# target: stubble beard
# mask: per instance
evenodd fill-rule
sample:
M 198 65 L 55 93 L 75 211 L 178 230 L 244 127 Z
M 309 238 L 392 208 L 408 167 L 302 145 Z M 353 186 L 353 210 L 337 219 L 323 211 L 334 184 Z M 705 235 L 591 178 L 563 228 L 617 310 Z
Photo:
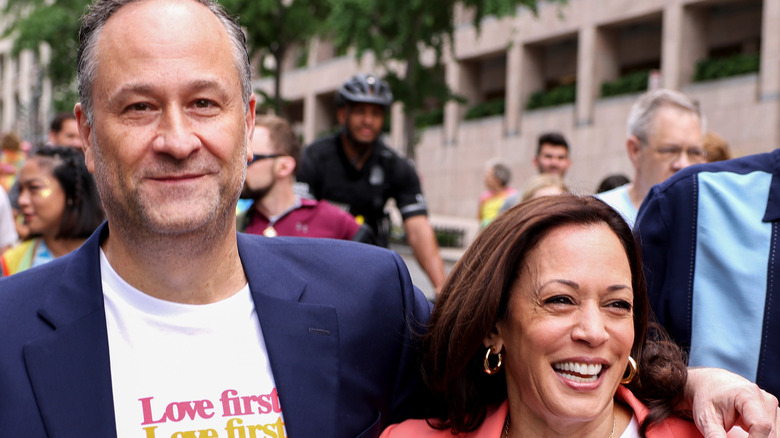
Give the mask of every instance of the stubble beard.
M 183 251 L 202 252 L 209 246 L 205 243 L 224 236 L 224 232 L 234 222 L 235 208 L 246 175 L 246 166 L 239 166 L 240 178 L 231 178 L 228 184 L 220 184 L 214 194 L 207 194 L 205 201 L 196 206 L 193 215 L 180 215 L 172 221 L 168 212 L 142 191 L 143 187 L 128 188 L 121 178 L 120 163 L 109 163 L 96 140 L 94 147 L 95 163 L 95 178 L 99 194 L 105 211 L 113 230 L 122 234 L 124 239 L 136 246 L 157 247 L 157 251 L 169 250 L 179 254 Z
M 258 201 L 261 200 L 267 196 L 275 185 L 275 180 L 271 179 L 273 180 L 268 184 L 266 186 L 253 189 L 249 187 L 245 179 L 240 196 L 241 199 L 250 199 L 254 201 Z

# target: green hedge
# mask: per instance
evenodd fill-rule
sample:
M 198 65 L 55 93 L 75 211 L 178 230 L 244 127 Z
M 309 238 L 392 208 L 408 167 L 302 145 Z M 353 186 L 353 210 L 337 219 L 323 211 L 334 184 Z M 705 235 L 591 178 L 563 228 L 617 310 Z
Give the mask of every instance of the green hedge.
M 467 110 L 464 119 L 469 120 L 503 114 L 505 111 L 505 101 L 503 98 L 499 98 L 479 103 L 472 106 Z
M 572 84 L 566 85 L 556 87 L 550 90 L 536 92 L 531 95 L 526 105 L 526 109 L 530 110 L 572 103 L 576 101 L 576 83 Z
M 602 83 L 601 88 L 601 97 L 607 97 L 632 93 L 643 92 L 647 90 L 650 70 L 645 70 L 625 75 L 615 80 Z
M 444 108 L 436 108 L 431 110 L 421 112 L 417 114 L 414 118 L 415 126 L 419 129 L 423 129 L 431 126 L 442 125 L 444 120 Z
M 459 228 L 443 227 L 434 227 L 434 231 L 437 242 L 440 247 L 453 248 L 462 248 L 465 230 Z
M 744 74 L 758 72 L 760 65 L 760 58 L 759 54 L 740 54 L 735 56 L 705 59 L 698 62 L 696 68 L 693 80 L 697 82 L 705 81 Z

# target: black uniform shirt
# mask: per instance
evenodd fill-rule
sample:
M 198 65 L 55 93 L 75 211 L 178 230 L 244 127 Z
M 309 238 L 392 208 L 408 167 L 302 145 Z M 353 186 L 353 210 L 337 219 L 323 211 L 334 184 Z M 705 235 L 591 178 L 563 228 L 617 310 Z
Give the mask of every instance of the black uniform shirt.
M 299 182 L 307 184 L 310 194 L 317 199 L 324 199 L 343 208 L 357 218 L 361 218 L 374 230 L 380 243 L 385 244 L 388 230 L 383 224 L 385 203 L 390 198 L 394 199 L 404 220 L 413 216 L 427 214 L 427 209 L 416 171 L 409 161 L 401 157 L 378 140 L 364 166 L 359 170 L 349 161 L 342 147 L 340 133 L 320 139 L 304 148 L 297 177 Z

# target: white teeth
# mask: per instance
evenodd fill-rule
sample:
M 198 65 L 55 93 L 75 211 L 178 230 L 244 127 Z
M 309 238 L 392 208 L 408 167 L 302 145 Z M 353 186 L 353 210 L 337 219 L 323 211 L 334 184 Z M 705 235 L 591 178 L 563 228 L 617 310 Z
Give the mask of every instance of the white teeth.
M 561 371 L 560 375 L 569 380 L 576 381 L 574 382 L 585 383 L 594 382 L 599 379 L 598 378 L 597 376 L 592 376 L 588 378 L 584 378 L 566 373 L 562 372 Z
M 557 371 L 568 371 L 583 376 L 589 376 L 596 377 L 601 372 L 602 366 L 601 364 L 590 364 L 570 362 L 555 363 L 553 366 Z M 571 376 L 567 373 L 560 373 L 565 376 Z M 587 381 L 594 380 L 589 378 Z

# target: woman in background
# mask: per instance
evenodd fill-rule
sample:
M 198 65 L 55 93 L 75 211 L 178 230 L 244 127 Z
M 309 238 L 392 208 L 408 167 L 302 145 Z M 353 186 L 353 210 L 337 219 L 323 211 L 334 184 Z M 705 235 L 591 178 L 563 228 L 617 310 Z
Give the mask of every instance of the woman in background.
M 75 148 L 44 146 L 35 152 L 21 167 L 18 180 L 20 191 L 18 202 L 25 225 L 30 229 L 30 238 L 17 246 L 6 251 L 0 258 L 3 276 L 7 276 L 26 269 L 43 264 L 57 257 L 67 254 L 80 246 L 86 239 L 104 220 L 104 214 L 93 177 L 88 171 L 84 162 L 83 154 Z
M 18 134 L 14 132 L 9 132 L 0 137 L 0 184 L 7 193 L 10 192 L 11 188 L 14 184 L 18 170 L 22 165 L 27 157 L 21 147 L 22 141 Z

